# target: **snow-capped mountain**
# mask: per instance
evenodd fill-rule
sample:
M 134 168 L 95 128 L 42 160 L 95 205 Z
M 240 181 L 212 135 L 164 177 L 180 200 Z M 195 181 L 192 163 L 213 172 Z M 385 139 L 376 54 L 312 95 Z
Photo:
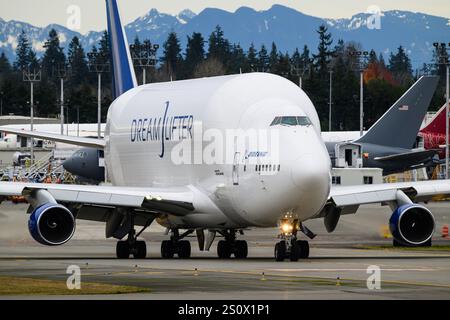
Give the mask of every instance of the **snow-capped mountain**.
M 314 52 L 318 42 L 317 29 L 321 24 L 326 24 L 335 41 L 341 38 L 346 41 L 360 42 L 365 50 L 374 49 L 387 55 L 401 45 L 405 47 L 411 57 L 414 67 L 420 67 L 423 63 L 431 61 L 434 41 L 447 42 L 450 29 L 450 19 L 441 17 L 404 11 L 388 11 L 381 13 L 379 29 L 367 24 L 372 16 L 366 13 L 357 14 L 349 19 L 324 19 L 307 15 L 282 5 L 275 5 L 268 10 L 258 11 L 244 6 L 233 12 L 228 12 L 220 9 L 208 8 L 197 15 L 188 9 L 184 10 L 177 15 L 164 14 L 154 9 L 130 23 L 125 27 L 130 43 L 137 35 L 141 40 L 149 39 L 154 43 L 163 44 L 169 32 L 174 31 L 178 34 L 182 46 L 186 45 L 187 36 L 195 32 L 201 32 L 206 40 L 217 24 L 221 26 L 229 40 L 247 49 L 252 42 L 259 48 L 262 44 L 269 46 L 275 41 L 279 50 L 293 52 L 297 47 L 302 48 L 306 43 Z M 90 32 L 83 36 L 60 25 L 50 25 L 44 28 L 38 28 L 24 22 L 12 21 L 7 22 L 0 19 L 0 52 L 4 51 L 10 60 L 14 59 L 17 37 L 23 29 L 29 36 L 38 55 L 42 54 L 44 43 L 51 28 L 55 28 L 60 34 L 62 44 L 67 45 L 71 38 L 76 35 L 82 40 L 82 44 L 89 50 L 102 36 L 102 32 Z

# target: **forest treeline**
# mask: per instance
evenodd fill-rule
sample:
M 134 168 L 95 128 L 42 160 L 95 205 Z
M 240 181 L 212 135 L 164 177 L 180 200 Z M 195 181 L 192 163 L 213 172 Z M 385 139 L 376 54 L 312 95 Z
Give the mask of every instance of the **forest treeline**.
M 316 107 L 324 130 L 328 130 L 328 120 L 330 71 L 333 79 L 332 110 L 332 130 L 359 130 L 359 101 L 360 71 L 364 71 L 364 124 L 367 129 L 388 109 L 421 74 L 437 74 L 442 78 L 430 108 L 435 110 L 444 104 L 445 84 L 445 67 L 436 63 L 439 52 L 435 52 L 433 60 L 414 71 L 409 57 L 404 47 L 400 46 L 385 61 L 383 55 L 368 49 L 362 58 L 354 53 L 363 51 L 360 44 L 333 38 L 324 24 L 317 28 L 319 44 L 315 49 L 299 43 L 299 48 L 290 53 L 279 51 L 275 42 L 269 47 L 251 45 L 248 49 L 228 40 L 219 25 L 206 39 L 200 32 L 188 36 L 186 48 L 182 48 L 177 34 L 172 32 L 161 46 L 155 66 L 147 68 L 147 83 L 251 72 L 268 72 L 279 75 L 299 85 L 301 77 L 302 86 Z M 64 105 L 68 108 L 69 122 L 75 122 L 78 108 L 81 122 L 97 122 L 97 75 L 91 67 L 95 64 L 109 64 L 109 49 L 108 34 L 104 33 L 102 39 L 87 52 L 77 37 L 72 38 L 66 51 L 62 46 L 57 31 L 51 30 L 45 43 L 43 56 L 39 60 L 25 31 L 19 35 L 15 61 L 8 61 L 4 53 L 0 53 L 0 93 L 3 114 L 30 115 L 30 86 L 23 78 L 23 71 L 32 72 L 39 70 L 42 78 L 35 86 L 35 115 L 43 117 L 57 117 L 60 111 L 60 75 L 65 74 L 65 92 Z M 105 118 L 111 101 L 111 74 L 105 71 L 102 75 L 102 114 Z M 150 39 L 135 38 L 132 56 L 139 56 L 144 44 L 153 47 Z M 135 65 L 138 81 L 142 84 L 142 67 Z M 92 57 L 97 57 L 95 62 Z

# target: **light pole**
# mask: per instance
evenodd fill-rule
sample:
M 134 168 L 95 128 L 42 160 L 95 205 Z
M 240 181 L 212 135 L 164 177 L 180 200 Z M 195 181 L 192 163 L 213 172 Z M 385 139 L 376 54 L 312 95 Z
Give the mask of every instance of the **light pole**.
M 69 106 L 67 106 L 65 107 L 66 111 L 65 109 L 66 113 L 66 135 L 69 136 Z
M 330 74 L 330 98 L 328 114 L 328 131 L 331 131 L 331 106 L 333 103 L 333 72 L 331 69 Z
M 64 79 L 66 78 L 67 74 L 67 69 L 65 65 L 61 65 L 63 66 L 58 66 L 54 68 L 54 72 L 56 72 L 56 76 L 61 79 L 60 80 L 60 111 L 61 135 L 65 134 L 64 133 L 64 125 L 65 121 L 64 116 Z
M 34 128 L 34 83 L 37 82 L 41 81 L 41 73 L 40 69 L 39 71 L 33 70 L 34 71 L 27 70 L 29 71 L 23 71 L 23 81 L 25 82 L 29 82 L 30 84 L 30 128 L 32 132 Z M 31 144 L 30 148 L 31 158 L 31 164 L 34 164 L 34 140 L 35 139 L 31 138 Z
M 299 78 L 299 84 L 298 82 L 299 88 L 302 88 L 303 84 L 303 78 L 306 72 L 307 73 L 309 71 L 309 67 L 305 64 L 304 62 L 302 66 L 298 64 L 294 65 L 291 65 L 291 73 Z
M 159 47 L 157 44 L 153 45 L 148 41 L 144 41 L 144 44 L 134 44 L 130 45 L 131 56 L 134 63 L 136 67 L 142 68 L 143 74 L 143 80 L 142 82 L 144 86 L 147 82 L 146 75 L 147 68 L 154 68 L 156 65 L 156 54 Z
M 449 158 L 450 154 L 449 145 L 449 133 L 450 129 L 449 126 L 450 104 L 450 90 L 449 86 L 450 68 L 449 54 L 448 52 L 450 49 L 450 43 L 446 44 L 447 43 L 433 43 L 437 51 L 438 58 L 437 65 L 446 65 L 446 94 L 445 98 L 446 110 L 446 149 L 445 172 L 445 179 L 449 179 Z
M 3 99 L 4 93 L 2 90 L 0 93 L 1 97 L 0 100 L 0 116 L 3 116 Z
M 77 137 L 79 137 L 80 126 L 79 113 L 79 105 L 76 106 L 77 114 Z
M 94 72 L 97 73 L 98 81 L 98 97 L 97 104 L 98 136 L 99 140 L 101 137 L 101 101 L 102 97 L 101 93 L 102 77 L 102 73 L 110 72 L 109 71 L 110 66 L 109 61 L 109 56 L 105 54 L 96 52 L 88 53 L 88 65 L 90 72 Z
M 357 60 L 352 63 L 354 63 L 354 67 L 352 68 L 359 70 L 360 74 L 360 136 L 363 136 L 364 132 L 364 73 L 368 59 L 369 59 L 369 52 L 365 51 L 351 51 L 350 50 L 349 55 L 355 58 Z

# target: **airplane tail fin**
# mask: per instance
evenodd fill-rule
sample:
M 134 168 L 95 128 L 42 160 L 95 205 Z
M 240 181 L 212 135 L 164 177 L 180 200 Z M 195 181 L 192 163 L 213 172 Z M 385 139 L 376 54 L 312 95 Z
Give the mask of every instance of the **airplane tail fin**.
M 107 11 L 108 29 L 111 53 L 112 63 L 113 90 L 114 98 L 118 97 L 130 89 L 137 87 L 137 83 L 126 35 L 121 21 L 117 3 L 117 0 L 106 0 Z
M 421 133 L 429 133 L 445 135 L 446 133 L 446 122 L 445 124 L 446 116 L 445 118 L 446 110 L 446 105 L 444 104 L 441 108 L 434 116 L 431 120 L 425 127 L 420 130 Z
M 435 76 L 422 76 L 366 133 L 355 143 L 367 143 L 407 149 L 412 148 L 415 142 L 421 125 L 425 116 L 438 83 L 439 77 Z

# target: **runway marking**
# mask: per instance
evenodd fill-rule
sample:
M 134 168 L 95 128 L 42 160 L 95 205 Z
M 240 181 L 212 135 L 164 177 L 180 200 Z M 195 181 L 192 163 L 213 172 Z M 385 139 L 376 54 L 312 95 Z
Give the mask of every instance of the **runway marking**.
M 337 269 L 325 269 L 317 268 L 315 269 L 268 269 L 269 271 L 284 272 L 345 272 L 362 271 L 366 272 L 368 268 L 359 268 Z M 424 271 L 428 272 L 433 271 L 437 271 L 440 269 L 426 268 L 400 268 L 398 269 L 381 269 L 381 271 L 403 272 L 404 271 L 416 271 L 420 272 Z
M 382 283 L 399 284 L 409 285 L 420 286 L 426 286 L 444 288 L 449 288 L 450 290 L 450 285 L 440 284 L 429 283 L 421 282 L 412 282 L 406 281 L 388 280 L 383 280 Z
M 413 282 L 397 280 L 383 280 L 382 283 L 390 284 L 405 285 L 427 287 L 434 287 L 450 289 L 450 285 L 424 282 Z M 323 277 L 304 276 L 290 275 L 276 274 L 272 274 L 265 272 L 265 276 L 267 281 L 280 281 L 277 279 L 270 279 L 270 277 L 288 278 L 292 278 L 308 280 L 310 281 L 315 280 L 331 281 L 335 281 L 335 278 Z M 250 272 L 229 270 L 225 270 L 203 269 L 198 272 L 225 273 L 260 276 L 263 270 Z M 352 278 L 341 278 L 341 281 L 361 282 L 365 282 L 365 280 Z M 412 270 L 415 271 L 438 271 L 435 269 L 421 269 L 419 270 Z M 278 269 L 269 269 L 269 271 L 275 271 Z M 368 269 L 357 269 L 366 271 Z M 329 269 L 332 270 L 342 270 L 340 269 Z M 406 271 L 409 269 L 404 269 L 402 270 Z

